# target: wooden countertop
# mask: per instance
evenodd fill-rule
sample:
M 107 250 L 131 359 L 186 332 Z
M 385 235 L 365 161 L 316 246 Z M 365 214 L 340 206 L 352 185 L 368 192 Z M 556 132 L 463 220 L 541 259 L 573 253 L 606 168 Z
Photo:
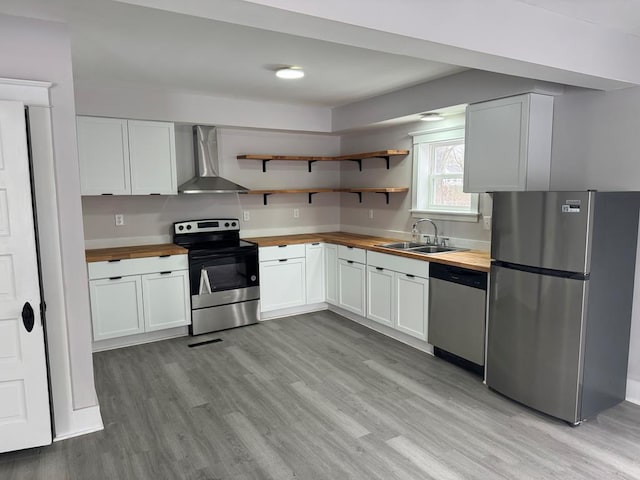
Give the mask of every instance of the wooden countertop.
M 189 250 L 174 244 L 157 244 L 153 245 L 146 245 L 106 248 L 85 250 L 86 260 L 88 263 L 123 259 L 130 259 L 169 255 L 187 254 Z
M 363 235 L 341 232 L 322 233 L 246 238 L 245 240 L 257 243 L 260 247 L 293 244 L 324 242 L 360 248 L 378 252 L 437 263 L 446 264 L 483 272 L 489 272 L 490 262 L 489 252 L 474 250 L 458 251 L 434 254 L 420 254 L 376 246 L 380 244 L 402 241 L 398 239 Z

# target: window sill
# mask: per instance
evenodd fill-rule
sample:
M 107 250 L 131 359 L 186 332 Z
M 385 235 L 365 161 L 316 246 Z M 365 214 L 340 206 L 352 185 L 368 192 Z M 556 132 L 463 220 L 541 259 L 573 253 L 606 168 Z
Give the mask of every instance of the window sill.
M 423 218 L 427 217 L 433 220 L 458 221 L 461 222 L 471 222 L 476 223 L 479 221 L 480 213 L 455 212 L 430 211 L 426 210 L 411 209 L 409 210 L 413 218 Z

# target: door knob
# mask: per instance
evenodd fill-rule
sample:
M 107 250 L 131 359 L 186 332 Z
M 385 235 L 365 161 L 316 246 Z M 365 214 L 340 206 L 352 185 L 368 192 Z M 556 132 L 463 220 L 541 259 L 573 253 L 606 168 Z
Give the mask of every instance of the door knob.
M 33 329 L 35 321 L 34 311 L 29 302 L 26 302 L 23 307 L 22 312 L 22 317 L 24 326 L 27 332 L 31 332 Z

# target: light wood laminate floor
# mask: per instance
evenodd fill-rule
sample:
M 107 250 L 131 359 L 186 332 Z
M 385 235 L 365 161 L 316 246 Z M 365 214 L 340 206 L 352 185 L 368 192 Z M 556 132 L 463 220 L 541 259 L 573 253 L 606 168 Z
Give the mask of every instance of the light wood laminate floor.
M 0 479 L 120 479 L 302 479 L 361 480 L 424 479 L 640 479 L 640 407 L 625 402 L 577 428 L 539 415 L 487 389 L 476 377 L 456 367 L 369 330 L 328 311 L 265 322 L 257 325 L 204 336 L 196 340 L 219 337 L 224 341 L 189 349 L 195 338 L 182 338 L 95 354 L 96 383 L 106 430 L 37 449 L 0 455 Z

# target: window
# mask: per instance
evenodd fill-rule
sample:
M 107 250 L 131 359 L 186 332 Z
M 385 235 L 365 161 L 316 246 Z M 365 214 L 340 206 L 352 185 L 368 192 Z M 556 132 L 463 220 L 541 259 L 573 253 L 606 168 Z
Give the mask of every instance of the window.
M 414 146 L 413 199 L 412 212 L 417 213 L 442 214 L 442 218 L 453 216 L 460 217 L 454 219 L 463 220 L 465 216 L 470 220 L 477 220 L 478 208 L 478 194 L 463 193 L 464 157 L 464 128 L 457 128 L 414 134 Z

